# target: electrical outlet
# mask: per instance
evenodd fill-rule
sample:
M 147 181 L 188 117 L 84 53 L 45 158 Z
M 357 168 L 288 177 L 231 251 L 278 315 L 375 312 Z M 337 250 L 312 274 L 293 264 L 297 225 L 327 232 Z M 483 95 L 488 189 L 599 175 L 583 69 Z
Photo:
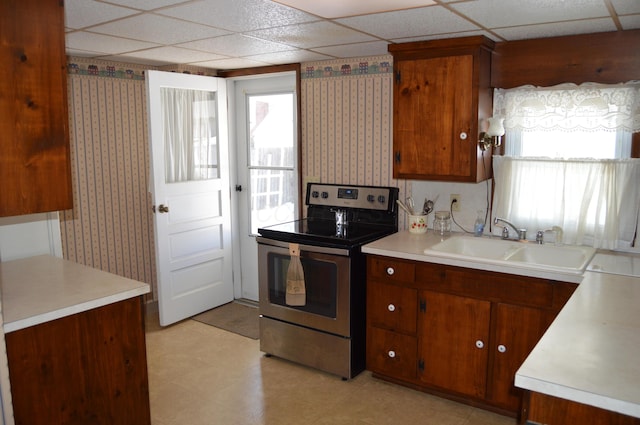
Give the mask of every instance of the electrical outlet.
M 454 211 L 460 211 L 460 195 L 458 194 L 451 194 L 450 196 L 450 200 L 451 210 Z

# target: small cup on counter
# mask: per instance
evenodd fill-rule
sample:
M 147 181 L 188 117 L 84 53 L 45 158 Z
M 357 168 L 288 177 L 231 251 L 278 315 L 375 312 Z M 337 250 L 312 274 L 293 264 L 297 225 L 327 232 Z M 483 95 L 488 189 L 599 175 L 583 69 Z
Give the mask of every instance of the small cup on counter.
M 427 215 L 408 215 L 408 228 L 410 233 L 418 234 L 422 234 L 426 233 L 427 229 Z

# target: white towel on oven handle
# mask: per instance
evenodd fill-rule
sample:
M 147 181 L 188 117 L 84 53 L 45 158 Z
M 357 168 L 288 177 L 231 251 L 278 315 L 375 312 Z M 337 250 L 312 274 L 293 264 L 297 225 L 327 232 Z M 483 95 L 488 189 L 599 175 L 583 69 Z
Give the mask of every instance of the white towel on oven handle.
M 290 262 L 287 274 L 285 303 L 291 306 L 302 306 L 306 305 L 306 291 L 303 268 L 300 259 L 300 249 L 299 244 L 293 243 L 289 243 Z

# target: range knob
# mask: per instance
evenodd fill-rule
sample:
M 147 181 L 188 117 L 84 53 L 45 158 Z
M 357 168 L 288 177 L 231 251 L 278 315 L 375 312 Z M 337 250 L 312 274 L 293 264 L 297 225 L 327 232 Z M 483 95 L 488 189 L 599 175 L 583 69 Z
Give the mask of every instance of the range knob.
M 329 196 L 328 192 L 324 191 L 323 191 L 321 195 L 321 196 L 323 199 L 327 199 Z
M 385 203 L 386 201 L 386 197 L 384 195 L 380 195 L 379 197 L 378 195 L 378 202 L 381 203 Z
M 318 198 L 319 196 L 319 192 L 317 191 L 312 191 L 311 196 L 314 198 Z
M 370 202 L 374 202 L 375 200 L 375 196 L 370 194 L 370 195 L 367 196 L 367 201 Z

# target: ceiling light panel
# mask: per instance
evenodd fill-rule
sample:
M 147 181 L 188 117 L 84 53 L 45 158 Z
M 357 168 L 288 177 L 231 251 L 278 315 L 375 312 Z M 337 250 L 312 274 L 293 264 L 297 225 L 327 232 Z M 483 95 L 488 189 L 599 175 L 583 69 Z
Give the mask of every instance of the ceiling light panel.
M 277 0 L 277 2 L 303 11 L 329 19 L 392 11 L 421 7 L 435 4 L 434 0 L 395 0 L 391 2 L 388 0 L 325 0 L 321 1 L 309 0 Z

